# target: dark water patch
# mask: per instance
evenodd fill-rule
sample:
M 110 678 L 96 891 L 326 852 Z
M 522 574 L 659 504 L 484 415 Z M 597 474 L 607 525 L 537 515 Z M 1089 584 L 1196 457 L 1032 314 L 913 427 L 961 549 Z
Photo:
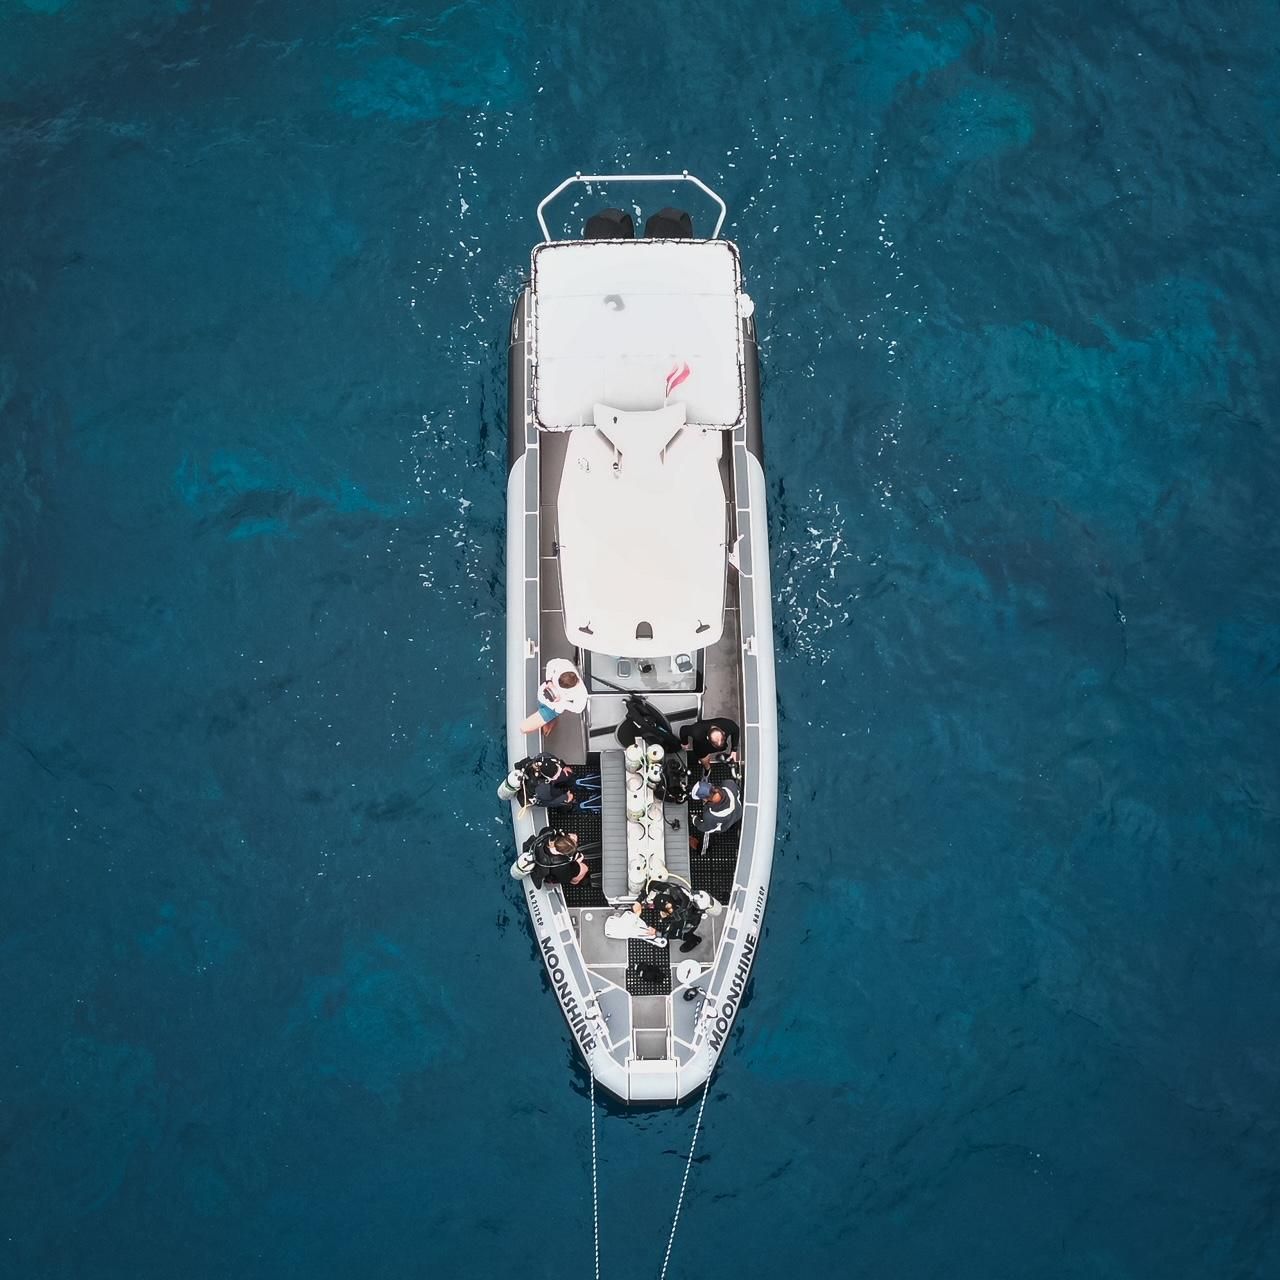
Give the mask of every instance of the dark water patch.
M 1013 1276 L 1263 1276 L 1275 1271 L 1277 796 L 1271 753 L 1279 678 L 1274 327 L 1276 18 L 1265 6 L 1019 10 L 952 4 L 535 11 L 526 6 L 84 5 L 12 5 L 0 21 L 0 839 L 6 1003 L 0 1211 L 9 1270 L 36 1276 L 562 1275 L 592 1262 L 586 1084 L 531 944 L 495 786 L 503 761 L 506 326 L 536 232 L 535 201 L 572 169 L 691 168 L 726 196 L 762 333 L 782 736 L 778 871 L 751 995 L 710 1098 L 673 1266 L 692 1272 Z M 623 1113 L 600 1109 L 604 1275 L 653 1274 L 679 1183 L 692 1112 Z M 556 209 L 571 228 L 606 192 Z

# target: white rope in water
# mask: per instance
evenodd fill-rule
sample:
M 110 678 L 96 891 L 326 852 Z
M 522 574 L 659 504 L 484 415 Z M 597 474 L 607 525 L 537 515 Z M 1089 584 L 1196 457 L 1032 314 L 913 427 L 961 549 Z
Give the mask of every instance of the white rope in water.
M 600 1280 L 599 1214 L 598 1198 L 597 1149 L 595 1092 L 594 1087 L 595 1080 L 594 1073 L 588 1062 L 588 1069 L 590 1081 L 591 1133 L 594 1244 L 595 1256 L 595 1280 Z
M 679 1220 L 695 1150 L 703 1118 L 703 1113 L 710 1090 L 710 1079 L 707 1080 L 700 1103 L 694 1133 L 687 1160 L 660 1275 L 659 1280 L 665 1280 L 677 1227 Z

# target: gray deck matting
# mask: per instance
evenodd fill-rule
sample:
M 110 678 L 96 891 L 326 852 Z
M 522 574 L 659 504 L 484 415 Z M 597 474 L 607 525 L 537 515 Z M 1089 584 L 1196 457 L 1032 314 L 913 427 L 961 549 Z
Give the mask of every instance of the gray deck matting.
M 622 749 L 602 750 L 599 755 L 602 792 L 602 858 L 601 869 L 603 896 L 612 901 L 628 897 L 627 867 L 628 863 L 625 776 L 625 759 Z
M 664 815 L 666 822 L 664 837 L 664 860 L 669 872 L 686 882 L 690 881 L 689 815 L 687 804 L 664 803 Z M 674 820 L 679 826 L 674 828 L 670 825 Z

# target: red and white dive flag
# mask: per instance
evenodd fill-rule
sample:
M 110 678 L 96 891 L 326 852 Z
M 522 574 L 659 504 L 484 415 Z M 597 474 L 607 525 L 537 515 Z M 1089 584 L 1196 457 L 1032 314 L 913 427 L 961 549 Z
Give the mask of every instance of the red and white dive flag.
M 688 362 L 681 362 L 672 368 L 666 377 L 666 386 L 665 397 L 669 398 L 675 389 L 681 385 L 692 373 Z

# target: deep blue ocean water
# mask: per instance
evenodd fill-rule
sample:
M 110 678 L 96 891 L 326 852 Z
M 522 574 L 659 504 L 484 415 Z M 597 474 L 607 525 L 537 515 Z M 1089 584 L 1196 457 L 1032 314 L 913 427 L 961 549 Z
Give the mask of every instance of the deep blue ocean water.
M 765 946 L 708 1104 L 671 1275 L 1150 1279 L 1280 1276 L 1280 535 L 1276 300 L 1280 258 L 1280 13 L 1273 3 L 600 5 L 2 1 L 0 41 L 0 1275 L 27 1278 L 589 1277 L 592 1268 L 587 1083 L 531 947 L 502 807 L 505 340 L 544 193 L 573 170 L 690 168 L 726 197 L 762 333 L 782 743 L 780 837 Z M 600 1108 L 604 1276 L 656 1276 L 693 1122 L 691 1108 L 633 1116 Z

